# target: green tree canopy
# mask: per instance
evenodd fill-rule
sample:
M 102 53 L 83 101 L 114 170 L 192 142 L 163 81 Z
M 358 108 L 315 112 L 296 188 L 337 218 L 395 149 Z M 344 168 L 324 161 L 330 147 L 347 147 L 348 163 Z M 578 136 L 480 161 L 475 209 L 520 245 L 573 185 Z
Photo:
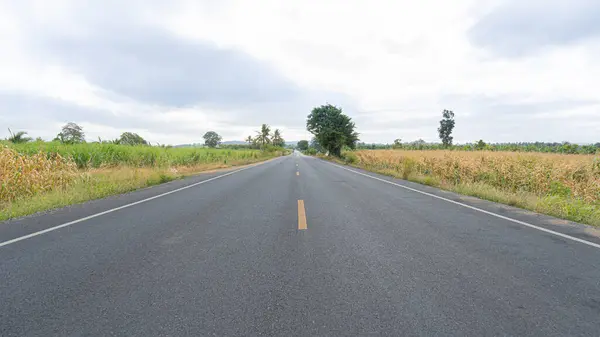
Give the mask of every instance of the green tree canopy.
M 118 140 L 118 144 L 127 145 L 148 145 L 148 142 L 140 136 L 138 134 L 130 132 L 123 132 Z
M 309 142 L 306 140 L 300 140 L 297 144 L 297 148 L 301 151 L 306 151 L 309 147 Z
M 220 144 L 222 139 L 220 135 L 213 131 L 209 131 L 205 133 L 203 137 L 205 141 L 205 145 L 209 147 L 214 148 Z
M 454 117 L 454 113 L 449 110 L 443 110 L 443 117 L 440 121 L 440 126 L 438 129 L 439 136 L 445 148 L 452 145 L 453 137 L 451 136 L 453 129 L 455 125 Z
M 70 122 L 63 126 L 61 131 L 55 139 L 65 143 L 71 144 L 76 143 L 81 143 L 85 142 L 85 135 L 82 127 L 75 123 Z
M 323 153 L 326 152 L 326 148 L 325 150 L 314 136 L 311 140 L 309 147 L 310 149 L 314 149 L 315 151 Z
M 487 145 L 481 138 L 480 140 L 476 142 L 475 147 L 475 149 L 479 150 L 483 150 L 486 149 Z
M 342 113 L 342 109 L 330 104 L 315 107 L 308 116 L 307 121 L 307 130 L 313 134 L 320 145 L 327 150 L 331 154 L 339 157 L 344 146 L 354 149 L 358 138 L 358 133 L 355 132 L 355 125 L 349 117 Z

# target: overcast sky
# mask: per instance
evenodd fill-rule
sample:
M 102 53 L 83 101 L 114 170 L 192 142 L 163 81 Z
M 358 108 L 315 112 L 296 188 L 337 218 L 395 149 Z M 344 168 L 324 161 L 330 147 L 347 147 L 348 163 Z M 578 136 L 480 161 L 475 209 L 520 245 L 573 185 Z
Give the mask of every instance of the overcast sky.
M 305 120 L 312 107 L 328 102 L 340 106 L 356 123 L 362 142 L 391 142 L 395 139 L 437 141 L 437 129 L 443 108 L 453 110 L 456 116 L 455 141 L 468 142 L 480 139 L 493 142 L 530 141 L 567 141 L 585 143 L 600 141 L 600 0 L 366 0 L 362 1 L 342 0 L 192 0 L 89 0 L 0 0 L 0 138 L 7 136 L 7 129 L 28 131 L 31 136 L 52 139 L 67 121 L 81 123 L 89 140 L 115 138 L 124 131 L 137 132 L 150 141 L 171 144 L 202 142 L 201 136 L 210 129 L 222 134 L 225 140 L 241 140 L 254 133 L 263 122 L 281 129 L 286 140 L 306 139 Z

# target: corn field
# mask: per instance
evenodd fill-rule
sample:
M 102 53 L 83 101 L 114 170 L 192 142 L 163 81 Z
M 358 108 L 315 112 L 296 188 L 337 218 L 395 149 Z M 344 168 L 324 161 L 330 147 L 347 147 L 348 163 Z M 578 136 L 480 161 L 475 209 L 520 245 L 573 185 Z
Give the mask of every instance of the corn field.
M 58 154 L 50 156 L 43 153 L 34 154 L 30 156 L 19 153 L 12 149 L 4 148 L 0 150 L 0 202 L 12 201 L 18 198 L 26 197 L 58 188 L 66 188 L 78 175 L 77 167 L 73 161 Z
M 110 144 L 91 143 L 73 144 L 65 144 L 58 142 L 31 142 L 22 144 L 8 144 L 7 146 L 22 154 L 35 155 L 41 152 L 52 158 L 56 153 L 65 158 L 71 158 L 79 169 L 116 166 L 147 167 L 157 167 L 188 166 L 209 163 L 227 163 L 227 161 L 236 161 L 273 156 L 260 150 L 246 150 L 195 148 L 168 148 L 148 146 L 133 146 Z
M 118 167 L 151 168 L 158 168 L 163 169 L 193 167 L 208 164 L 242 164 L 276 156 L 280 153 L 256 150 L 211 149 L 203 148 L 169 148 L 145 146 L 133 146 L 110 144 L 89 143 L 68 145 L 57 142 L 32 142 L 21 144 L 0 143 L 0 204 L 30 197 L 45 192 L 57 189 L 64 189 L 74 182 L 79 177 L 84 177 L 84 173 L 91 172 L 95 169 L 103 168 L 110 169 Z
M 355 152 L 354 162 L 367 169 L 378 170 L 391 170 L 397 172 L 406 179 L 413 174 L 433 177 L 446 184 L 456 185 L 462 183 L 483 183 L 508 192 L 529 192 L 540 196 L 557 195 L 564 197 L 573 197 L 594 204 L 600 203 L 600 158 L 593 155 L 579 155 L 501 152 L 468 152 L 456 151 L 364 150 Z

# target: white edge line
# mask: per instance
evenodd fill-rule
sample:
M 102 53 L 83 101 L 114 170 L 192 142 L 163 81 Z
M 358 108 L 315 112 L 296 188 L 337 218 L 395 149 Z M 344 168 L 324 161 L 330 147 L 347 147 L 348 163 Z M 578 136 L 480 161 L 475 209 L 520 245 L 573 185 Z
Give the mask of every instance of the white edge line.
M 558 232 L 541 227 L 522 221 L 511 218 L 488 211 L 472 206 L 446 198 L 430 193 L 426 192 L 396 183 L 347 168 L 340 165 L 327 162 L 332 165 L 351 172 L 402 188 L 425 195 L 442 200 L 467 208 L 493 216 L 502 219 L 535 229 L 551 234 L 567 239 L 588 245 L 596 248 L 600 248 L 600 244 L 595 243 L 571 236 Z
M 127 204 L 111 209 L 62 224 L 23 236 L 0 243 L 0 247 L 5 246 L 40 235 L 91 219 L 126 208 L 130 207 L 172 194 L 190 188 L 215 180 L 258 166 L 266 163 L 270 161 L 265 161 L 253 165 L 211 178 L 167 192 L 141 200 Z

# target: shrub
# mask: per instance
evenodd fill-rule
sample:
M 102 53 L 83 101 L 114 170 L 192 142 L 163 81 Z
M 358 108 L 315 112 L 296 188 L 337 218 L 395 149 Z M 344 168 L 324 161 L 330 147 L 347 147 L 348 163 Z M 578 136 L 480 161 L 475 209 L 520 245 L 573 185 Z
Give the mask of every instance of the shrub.
M 358 158 L 356 154 L 352 152 L 344 152 L 343 154 L 342 152 L 342 157 L 346 164 L 354 164 L 358 162 Z
M 317 154 L 317 150 L 314 148 L 309 148 L 309 149 L 305 151 L 307 155 L 311 155 L 313 156 Z

